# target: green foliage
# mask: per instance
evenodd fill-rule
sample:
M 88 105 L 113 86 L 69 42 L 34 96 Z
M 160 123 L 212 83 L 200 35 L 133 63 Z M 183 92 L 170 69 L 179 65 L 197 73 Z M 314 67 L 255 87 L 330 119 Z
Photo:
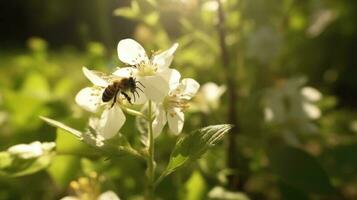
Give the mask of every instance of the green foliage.
M 207 185 L 205 181 L 200 172 L 196 171 L 194 171 L 191 176 L 187 181 L 183 189 L 184 191 L 182 192 L 183 194 L 181 199 L 184 200 L 204 200 L 207 192 Z
M 225 124 L 223 125 L 214 125 L 202 128 L 195 131 L 189 134 L 183 136 L 179 138 L 171 154 L 169 162 L 167 168 L 163 174 L 167 175 L 171 173 L 181 167 L 200 158 L 208 149 L 213 147 L 217 143 L 222 140 L 223 136 L 233 127 L 230 125 Z

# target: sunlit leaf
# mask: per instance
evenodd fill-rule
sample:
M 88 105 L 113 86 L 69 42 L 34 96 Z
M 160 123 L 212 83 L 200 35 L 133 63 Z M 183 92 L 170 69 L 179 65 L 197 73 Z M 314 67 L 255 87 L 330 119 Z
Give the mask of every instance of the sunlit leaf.
M 205 195 L 207 191 L 207 185 L 205 181 L 200 172 L 196 171 L 194 171 L 191 176 L 187 181 L 185 184 L 183 199 L 188 200 L 196 200 L 205 199 Z
M 216 125 L 210 126 L 197 130 L 192 133 L 179 138 L 173 151 L 171 154 L 169 163 L 164 173 L 166 175 L 170 174 L 178 168 L 188 163 L 196 160 L 200 158 L 208 149 L 212 147 L 221 140 L 226 133 L 233 127 L 227 124 L 222 125 Z
M 53 160 L 50 166 L 47 170 L 47 171 L 50 175 L 57 185 L 63 188 L 66 188 L 71 180 L 73 180 L 75 176 L 80 169 L 80 160 L 78 157 L 66 155 L 57 155 Z
M 334 189 L 330 183 L 329 178 L 325 172 L 319 164 L 316 159 L 304 151 L 300 149 L 293 147 L 285 146 L 280 147 L 275 147 L 269 150 L 268 154 L 270 162 L 270 165 L 273 171 L 284 183 L 302 191 L 307 192 L 323 194 L 329 194 L 334 193 Z
M 56 146 L 57 146 L 56 151 L 57 149 L 58 154 L 65 154 L 83 156 L 94 156 L 98 155 L 94 148 L 92 148 L 79 140 L 72 135 L 70 134 L 66 131 L 62 129 L 57 129 Z
M 77 137 L 77 138 L 82 139 L 82 132 L 81 132 L 66 125 L 58 121 L 48 118 L 41 116 L 40 118 L 46 122 L 51 125 L 62 129 L 72 134 Z
M 140 13 L 140 8 L 137 2 L 138 1 L 133 0 L 131 3 L 131 7 L 124 7 L 118 8 L 114 10 L 114 15 L 124 17 L 130 19 L 134 19 L 138 17 L 139 17 Z
M 22 88 L 22 92 L 23 94 L 43 100 L 45 100 L 49 98 L 50 96 L 50 91 L 49 84 L 48 82 L 44 76 L 38 73 L 32 73 L 27 76 Z

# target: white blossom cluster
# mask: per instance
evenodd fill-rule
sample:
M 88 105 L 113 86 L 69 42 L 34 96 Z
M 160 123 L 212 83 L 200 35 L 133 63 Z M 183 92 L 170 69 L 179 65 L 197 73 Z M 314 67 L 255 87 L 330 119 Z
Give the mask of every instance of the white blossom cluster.
M 126 119 L 123 109 L 129 106 L 124 95 L 118 93 L 116 101 L 103 102 L 102 97 L 104 91 L 114 80 L 133 77 L 140 88 L 134 92 L 138 95 L 132 94 L 128 94 L 134 101 L 131 103 L 145 106 L 148 102 L 152 103 L 154 118 L 152 122 L 152 127 L 155 135 L 159 135 L 167 122 L 172 133 L 178 134 L 182 131 L 184 123 L 184 112 L 187 107 L 190 100 L 197 92 L 200 86 L 198 82 L 190 78 L 185 78 L 180 81 L 182 75 L 176 69 L 170 68 L 175 52 L 178 47 L 177 43 L 171 46 L 168 50 L 156 53 L 149 57 L 143 47 L 133 39 L 124 39 L 119 42 L 117 49 L 119 58 L 125 65 L 125 67 L 119 68 L 111 74 L 106 74 L 91 70 L 83 67 L 83 74 L 92 82 L 93 86 L 84 88 L 77 94 L 75 99 L 77 104 L 87 111 L 94 113 L 101 113 L 100 118 L 92 117 L 89 121 L 89 126 L 96 131 L 98 137 L 102 137 L 104 140 L 111 138 L 116 135 L 124 124 Z

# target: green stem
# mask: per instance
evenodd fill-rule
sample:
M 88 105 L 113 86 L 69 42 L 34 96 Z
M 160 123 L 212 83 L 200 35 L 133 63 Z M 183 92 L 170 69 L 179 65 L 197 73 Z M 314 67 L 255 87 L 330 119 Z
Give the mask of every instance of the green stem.
M 147 200 L 154 199 L 154 194 L 155 184 L 154 186 L 155 180 L 155 170 L 154 151 L 154 140 L 152 124 L 153 120 L 152 115 L 152 103 L 153 102 L 149 101 L 148 110 L 148 114 L 146 117 L 148 121 L 148 148 L 147 167 L 148 165 L 147 172 L 148 181 L 147 188 L 147 196 L 146 198 Z
M 131 115 L 141 117 L 145 119 L 145 120 L 149 120 L 147 119 L 149 118 L 142 113 L 138 111 L 128 108 L 124 106 L 121 106 L 121 109 L 125 112 Z

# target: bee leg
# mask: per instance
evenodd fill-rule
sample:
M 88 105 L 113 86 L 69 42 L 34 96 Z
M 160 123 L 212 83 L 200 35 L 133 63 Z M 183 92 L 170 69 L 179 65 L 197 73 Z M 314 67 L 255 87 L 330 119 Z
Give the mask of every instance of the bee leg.
M 140 81 L 136 81 L 136 83 L 139 83 L 144 89 L 145 87 Z
M 138 89 L 143 93 L 144 93 L 142 89 L 140 87 L 136 87 L 136 89 Z
M 131 99 L 128 94 L 124 93 L 126 92 L 121 92 L 121 94 L 123 94 L 130 104 L 132 104 Z
M 111 106 L 111 108 L 114 106 L 117 100 L 117 97 L 118 91 L 116 91 L 114 97 L 113 102 Z

